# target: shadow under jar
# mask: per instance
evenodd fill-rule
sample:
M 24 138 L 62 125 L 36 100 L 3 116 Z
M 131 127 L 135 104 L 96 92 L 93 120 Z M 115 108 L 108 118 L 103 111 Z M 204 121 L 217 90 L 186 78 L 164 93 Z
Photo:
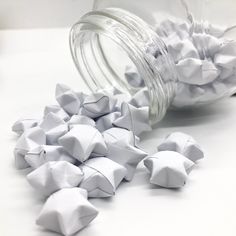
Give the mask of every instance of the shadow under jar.
M 120 91 L 130 97 L 135 96 L 138 92 L 147 91 L 149 96 L 150 119 L 153 124 L 162 119 L 169 108 L 179 109 L 206 105 L 233 94 L 236 89 L 236 40 L 236 13 L 236 3 L 232 0 L 188 0 L 142 0 L 138 1 L 130 0 L 95 0 L 93 10 L 82 17 L 77 23 L 73 25 L 70 34 L 70 47 L 74 62 L 82 78 L 92 92 L 101 91 Z

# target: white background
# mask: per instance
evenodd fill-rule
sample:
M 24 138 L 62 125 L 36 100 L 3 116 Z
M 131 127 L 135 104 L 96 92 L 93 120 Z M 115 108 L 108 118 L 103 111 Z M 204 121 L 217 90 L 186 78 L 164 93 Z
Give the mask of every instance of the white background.
M 81 15 L 88 11 L 92 9 L 93 0 L 0 0 L 0 29 L 19 28 L 34 28 L 57 27 L 70 27 L 74 22 L 78 20 Z
M 122 184 L 113 198 L 104 200 L 100 199 L 91 200 L 100 212 L 99 216 L 85 229 L 78 234 L 82 236 L 109 236 L 132 235 L 136 236 L 151 235 L 174 236 L 236 236 L 236 147 L 235 143 L 236 129 L 236 96 L 204 109 L 185 112 L 169 112 L 166 118 L 151 132 L 142 136 L 142 146 L 149 153 L 155 152 L 157 146 L 166 135 L 174 131 L 186 132 L 196 138 L 205 151 L 206 156 L 204 160 L 199 163 L 190 175 L 186 186 L 179 190 L 170 190 L 153 187 L 148 182 L 149 175 L 142 165 L 138 168 L 134 181 Z M 21 116 L 38 112 L 42 114 L 45 105 L 54 103 L 54 90 L 56 82 L 64 82 L 76 89 L 85 91 L 87 89 L 79 77 L 71 59 L 68 46 L 68 27 L 59 29 L 48 29 L 14 30 L 0 31 L 0 149 L 0 236 L 56 236 L 57 234 L 46 231 L 35 225 L 35 220 L 42 206 L 43 201 L 28 184 L 25 178 L 26 171 L 17 171 L 14 166 L 13 149 L 16 142 L 16 137 L 10 130 L 13 122 Z M 46 27 L 44 23 L 49 21 L 42 17 L 41 21 L 36 20 L 35 26 Z M 9 0 L 4 2 L 0 1 L 1 6 L 5 4 L 13 7 L 16 1 Z M 27 6 L 21 5 L 20 8 L 27 10 Z M 43 5 L 47 1 L 41 1 Z

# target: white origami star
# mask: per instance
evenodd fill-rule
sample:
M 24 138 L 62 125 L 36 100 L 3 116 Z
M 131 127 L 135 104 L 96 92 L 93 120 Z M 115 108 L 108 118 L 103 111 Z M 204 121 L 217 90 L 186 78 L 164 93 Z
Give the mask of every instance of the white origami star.
M 113 127 L 103 132 L 102 134 L 106 143 L 116 143 L 116 142 L 121 140 L 125 140 L 129 145 L 138 147 L 139 142 L 139 138 L 136 136 L 135 136 L 133 132 L 126 129 L 115 127 Z
M 73 115 L 69 121 L 68 122 L 69 126 L 72 127 L 74 125 L 80 124 L 84 124 L 88 125 L 95 126 L 95 121 L 89 117 L 81 115 Z
M 165 37 L 169 35 L 176 35 L 181 39 L 183 39 L 189 36 L 190 26 L 187 22 L 176 18 L 172 19 L 166 19 L 159 23 L 156 27 L 156 31 L 161 37 Z M 158 16 L 159 18 L 159 15 Z
M 177 69 L 179 74 L 179 80 L 182 82 L 189 84 L 198 85 L 202 85 L 207 84 L 212 82 L 217 78 L 220 73 L 219 69 L 215 66 L 213 62 L 207 59 L 203 60 L 192 58 L 188 58 L 186 59 L 180 60 L 176 66 Z
M 118 111 L 119 112 L 121 111 L 121 107 L 124 102 L 129 103 L 129 102 L 131 99 L 132 98 L 130 94 L 126 93 L 121 93 L 123 94 L 118 94 L 113 96 L 117 99 L 116 107 L 115 105 L 114 111 Z
M 132 132 L 124 129 L 117 128 L 113 128 L 103 132 L 104 139 L 107 145 L 108 151 L 107 158 L 108 158 L 125 167 L 127 171 L 125 178 L 127 181 L 131 181 L 135 173 L 136 168 L 140 161 L 144 159 L 147 155 L 147 153 L 138 148 L 137 147 L 137 142 L 136 138 Z
M 182 155 L 176 152 L 170 151 L 162 151 L 155 154 L 144 160 L 144 163 L 147 168 L 151 173 L 150 183 L 163 187 L 168 188 L 179 188 L 185 185 L 188 175 L 192 169 L 194 165 L 194 163 L 190 160 Z
M 186 58 L 199 58 L 199 55 L 197 50 L 193 44 L 192 40 L 187 38 L 183 39 L 181 39 L 177 37 L 171 37 L 170 40 L 167 40 L 168 43 L 167 44 L 168 51 L 173 58 L 176 63 L 180 60 L 182 60 Z
M 209 34 L 201 33 L 194 33 L 192 36 L 193 42 L 198 51 L 200 58 L 211 58 L 213 59 L 215 54 L 220 50 L 222 43 L 222 39 L 217 38 Z
M 202 105 L 207 104 L 216 100 L 220 98 L 226 94 L 228 90 L 236 85 L 236 77 L 235 75 L 224 79 L 223 81 L 218 80 L 218 79 L 211 83 L 202 86 L 190 85 L 183 83 L 178 82 L 178 86 L 176 94 L 178 94 L 174 99 L 172 103 L 172 107 L 178 108 L 189 107 L 197 104 L 198 105 Z
M 48 114 L 49 113 L 54 113 L 60 118 L 65 121 L 67 121 L 71 118 L 70 117 L 67 112 L 60 107 L 61 106 L 55 105 L 48 105 L 50 106 L 46 106 L 44 110 L 44 116 L 45 118 Z
M 35 119 L 31 119 L 27 118 L 28 119 L 20 119 L 15 122 L 12 127 L 12 131 L 16 132 L 19 135 L 23 134 L 24 132 L 25 131 L 30 128 L 35 127 L 38 125 L 39 121 L 40 120 Z
M 82 106 L 80 112 L 81 115 L 83 115 L 87 116 L 91 118 L 97 118 L 106 114 L 113 112 L 117 101 L 114 97 L 109 96 L 102 93 L 93 93 L 85 98 Z
M 176 94 L 178 94 L 178 95 L 174 97 L 174 99 L 171 106 L 179 108 L 188 107 L 192 106 L 196 104 L 196 102 L 199 102 L 201 97 L 204 96 L 205 96 L 205 89 L 200 86 L 196 86 L 183 83 L 179 82 L 177 86 L 177 90 Z
M 222 81 L 227 79 L 231 77 L 232 76 L 236 75 L 236 68 L 221 68 L 221 72 L 219 76 L 219 79 Z
M 28 164 L 33 168 L 35 169 L 47 162 L 52 161 L 67 161 L 71 163 L 75 163 L 76 161 L 76 159 L 75 159 L 66 152 L 62 146 L 42 145 L 43 146 L 39 146 L 34 149 L 30 150 L 25 156 L 25 159 Z
M 84 97 L 85 95 L 82 93 L 77 93 L 72 90 L 67 86 L 63 84 L 57 84 L 56 89 L 56 94 L 55 94 L 57 102 L 58 102 L 63 109 L 67 112 L 72 115 L 74 114 L 78 114 L 82 101 L 83 103 Z
M 136 88 L 141 87 L 145 86 L 144 85 L 144 81 L 143 79 L 138 72 L 136 67 L 134 66 L 126 66 L 125 71 L 125 77 L 127 81 L 131 86 Z
M 220 49 L 215 55 L 214 59 L 214 63 L 218 66 L 229 69 L 234 68 L 235 68 L 236 58 L 236 45 L 235 41 L 227 41 L 223 43 Z
M 62 136 L 66 133 L 68 132 L 68 126 L 64 120 L 63 120 L 54 113 L 48 113 L 41 123 L 38 125 L 45 131 L 47 139 L 47 144 L 52 145 L 57 145 L 58 143 L 58 138 Z
M 135 135 L 139 136 L 142 132 L 151 130 L 151 127 L 149 123 L 149 109 L 150 108 L 146 107 L 137 108 L 127 103 L 123 103 L 121 107 L 121 117 L 120 117 L 113 122 L 114 125 L 123 128 L 125 128 L 134 132 Z
M 15 160 L 15 164 L 18 169 L 24 169 L 28 167 L 29 167 L 29 165 L 25 160 L 25 156 L 27 153 L 29 151 L 39 146 L 40 145 L 45 145 L 46 143 L 46 137 L 45 133 L 41 128 L 37 127 L 33 127 L 25 131 L 20 137 L 17 142 L 16 146 L 14 150 Z
M 150 106 L 150 98 L 149 93 L 147 88 L 143 88 L 133 95 L 132 99 L 129 102 L 130 104 L 136 107 L 146 107 Z
M 193 31 L 195 33 L 200 33 L 205 32 L 203 33 L 209 34 L 213 36 L 219 38 L 217 37 L 222 37 L 224 35 L 227 28 L 217 25 L 212 24 L 207 21 L 201 21 L 199 22 L 195 21 L 193 25 L 192 23 L 191 31 Z
M 191 31 L 190 24 L 187 23 L 178 19 L 177 19 L 172 20 L 168 19 L 163 21 L 157 26 L 156 31 L 163 39 L 167 47 L 168 51 L 176 63 L 180 60 L 187 58 L 199 58 L 199 54 L 195 46 L 192 41 L 191 36 Z
M 75 158 L 82 162 L 86 160 L 91 156 L 102 156 L 106 155 L 107 151 L 107 148 L 102 136 L 100 132 L 95 128 L 89 125 L 75 125 L 72 129 L 58 140 L 59 144 L 63 146 L 66 151 Z
M 53 193 L 59 190 L 64 188 L 68 188 L 77 187 L 83 178 L 83 174 L 79 167 L 76 166 L 68 162 L 64 161 L 51 161 L 53 162 L 48 162 L 44 164 L 27 175 L 27 179 L 31 186 L 36 189 L 39 193 L 45 196 L 49 196 Z
M 115 86 L 110 87 L 110 86 L 103 89 L 100 89 L 97 91 L 98 93 L 107 94 L 110 96 L 116 95 L 119 94 L 123 93 L 121 91 L 121 90 L 114 85 Z
M 98 197 L 109 197 L 113 195 L 114 195 L 117 188 L 125 176 L 126 174 L 126 169 L 122 166 L 105 157 L 101 157 L 97 158 L 93 158 L 87 161 L 82 165 L 79 166 L 82 170 L 84 174 L 84 178 L 81 183 L 79 187 L 86 189 L 88 192 L 88 196 L 93 198 Z
M 126 140 L 120 140 L 114 143 L 107 143 L 108 151 L 107 158 L 108 158 L 125 167 L 127 171 L 125 178 L 127 181 L 131 181 L 135 173 L 135 171 L 139 162 L 143 160 L 147 155 L 145 152 L 135 147 L 130 145 Z
M 119 117 L 120 117 L 121 113 L 119 112 L 112 112 L 112 113 L 105 115 L 99 118 L 98 119 L 96 122 L 96 128 L 101 132 L 102 132 L 113 127 L 112 123 Z
M 64 235 L 67 236 L 73 235 L 89 224 L 98 214 L 97 210 L 87 199 L 87 194 L 86 190 L 79 188 L 65 188 L 55 193 L 48 198 L 46 202 L 41 211 L 36 223 L 46 229 L 51 230 Z
M 194 139 L 190 136 L 184 133 L 178 132 L 174 132 L 167 136 L 165 140 L 158 146 L 158 150 L 161 151 L 175 151 L 183 155 L 194 162 L 204 157 L 204 154 L 201 148 Z

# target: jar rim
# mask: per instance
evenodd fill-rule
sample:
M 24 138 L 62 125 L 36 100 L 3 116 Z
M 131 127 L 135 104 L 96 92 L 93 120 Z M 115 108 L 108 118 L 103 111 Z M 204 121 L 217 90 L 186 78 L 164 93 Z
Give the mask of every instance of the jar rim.
M 120 48 L 126 52 L 128 56 L 134 64 L 142 77 L 149 92 L 150 102 L 150 120 L 154 123 L 162 119 L 171 103 L 175 93 L 175 86 L 177 79 L 177 75 L 174 63 L 170 57 L 164 43 L 150 25 L 134 14 L 119 8 L 106 8 L 98 11 L 92 11 L 84 15 L 77 23 L 72 26 L 70 33 L 70 47 L 73 60 L 82 78 L 88 86 L 93 92 L 104 88 L 104 83 L 99 81 L 103 76 L 103 80 L 112 85 L 116 80 L 121 86 L 121 90 L 132 95 L 132 90 L 120 79 L 104 56 L 103 51 L 99 42 L 99 36 L 103 36 L 108 37 L 120 46 Z M 147 53 L 150 48 L 154 48 L 161 56 L 161 61 L 155 60 L 155 55 Z M 86 54 L 91 49 L 90 55 L 93 54 L 96 66 L 91 66 Z M 166 66 L 166 70 L 170 75 L 169 80 L 163 77 L 167 75 L 159 72 L 163 69 L 164 63 Z M 90 47 L 85 47 L 85 41 L 90 41 Z M 94 53 L 94 48 L 98 49 L 98 53 Z M 102 67 L 100 64 L 101 62 L 105 63 Z M 103 68 L 107 70 L 105 74 Z

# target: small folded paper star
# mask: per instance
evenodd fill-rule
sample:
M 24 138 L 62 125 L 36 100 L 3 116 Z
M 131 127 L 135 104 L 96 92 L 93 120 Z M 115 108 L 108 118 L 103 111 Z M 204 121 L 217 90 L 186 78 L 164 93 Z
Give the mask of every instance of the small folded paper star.
M 167 45 L 168 51 L 173 58 L 176 63 L 180 60 L 182 60 L 188 58 L 194 58 L 198 59 L 199 58 L 199 54 L 193 43 L 190 39 L 186 38 L 185 39 L 181 39 L 176 36 L 174 37 L 169 37 L 171 38 L 165 41 L 167 41 Z
M 27 153 L 29 151 L 39 146 L 40 145 L 45 145 L 46 143 L 46 135 L 44 131 L 39 127 L 32 127 L 34 128 L 27 129 L 20 137 L 17 142 L 16 146 L 14 150 L 15 162 L 16 168 L 20 169 L 24 169 L 28 167 L 29 167 L 29 165 L 25 160 L 25 156 Z
M 229 69 L 234 68 L 235 68 L 236 58 L 236 42 L 233 40 L 225 40 L 223 44 L 221 46 L 220 50 L 215 55 L 214 60 L 215 64 L 221 67 Z
M 220 99 L 218 98 L 226 94 L 228 90 L 227 83 L 229 82 L 229 78 L 225 80 L 224 81 L 224 82 L 217 80 L 210 84 L 205 85 L 204 88 L 204 93 L 199 99 L 200 102 L 202 103 L 206 103 L 210 101 L 214 101 L 216 99 Z M 234 77 L 234 79 L 235 83 L 236 81 Z M 230 87 L 232 88 L 232 84 Z
M 48 114 L 49 113 L 54 113 L 63 120 L 66 121 L 67 121 L 71 118 L 70 117 L 67 112 L 60 107 L 61 106 L 55 105 L 49 105 L 45 107 L 44 112 L 44 116 L 45 118 Z
M 204 154 L 201 148 L 194 139 L 190 136 L 184 133 L 178 132 L 174 132 L 166 137 L 166 139 L 158 146 L 158 150 L 161 151 L 175 151 L 183 155 L 194 162 L 195 162 L 204 157 Z
M 55 193 L 48 198 L 39 215 L 36 223 L 46 229 L 51 230 L 64 235 L 67 236 L 73 235 L 85 227 L 98 215 L 98 211 L 87 199 L 87 194 L 86 190 L 79 188 L 65 188 Z
M 206 21 L 202 22 L 202 21 L 199 22 L 195 21 L 191 28 L 192 28 L 191 31 L 193 31 L 195 33 L 200 33 L 204 32 L 205 33 L 213 36 L 219 38 L 223 36 L 224 35 L 227 28 L 217 25 L 212 24 Z
M 81 124 L 90 125 L 95 127 L 95 121 L 89 117 L 81 115 L 73 115 L 69 121 L 68 120 L 68 125 L 69 123 L 70 128 L 74 126 L 73 125 Z
M 66 133 L 68 132 L 68 126 L 64 120 L 63 120 L 55 114 L 53 113 L 48 113 L 41 123 L 38 125 L 45 131 L 47 140 L 47 144 L 52 145 L 57 145 L 58 143 L 58 138 L 62 136 Z
M 81 182 L 83 178 L 83 174 L 80 168 L 68 162 L 64 161 L 51 161 L 53 162 L 48 162 L 44 164 L 27 175 L 27 179 L 31 186 L 36 189 L 39 193 L 45 196 L 49 196 L 53 193 L 61 189 L 66 188 L 70 188 L 78 186 L 80 182 Z
M 143 79 L 138 72 L 136 67 L 134 66 L 126 66 L 125 70 L 125 74 L 124 74 L 127 81 L 131 86 L 135 88 L 144 87 L 144 81 Z
M 76 159 L 75 159 L 66 152 L 63 147 L 59 146 L 43 145 L 37 147 L 36 148 L 31 150 L 25 155 L 25 159 L 26 161 L 31 167 L 35 169 L 47 162 L 52 161 L 67 161 L 74 164 L 76 161 Z
M 59 144 L 63 146 L 66 151 L 75 158 L 81 162 L 83 162 L 89 158 L 91 156 L 102 156 L 106 155 L 107 151 L 107 148 L 102 135 L 97 129 L 89 125 L 75 125 L 72 129 L 58 140 Z
M 90 159 L 80 166 L 84 174 L 84 178 L 81 183 L 79 187 L 86 189 L 88 192 L 88 196 L 94 198 L 98 198 L 109 197 L 114 195 L 117 188 L 125 176 L 126 174 L 126 169 L 122 166 L 111 160 L 105 157 L 101 157 L 97 158 L 94 158 Z
M 123 94 L 118 94 L 113 96 L 117 99 L 116 107 L 115 105 L 114 111 L 116 111 L 120 112 L 121 110 L 121 106 L 124 102 L 128 103 L 131 99 L 131 95 L 127 93 L 121 93 Z
M 138 148 L 138 144 L 139 140 L 137 136 L 134 135 L 132 131 L 129 131 L 125 129 L 119 128 L 112 128 L 107 130 L 102 134 L 107 145 L 108 151 L 107 158 L 108 158 L 125 167 L 127 171 L 125 178 L 127 181 L 131 181 L 135 173 L 136 168 L 138 164 L 143 158 L 147 156 L 147 153 Z
M 107 142 L 107 146 L 108 150 L 107 158 L 108 158 L 117 163 L 125 167 L 127 171 L 125 178 L 127 181 L 131 181 L 135 173 L 135 171 L 139 162 L 143 160 L 147 155 L 147 153 L 143 151 L 138 148 L 131 145 L 127 139 L 123 139 L 113 142 Z
M 161 37 L 165 37 L 169 35 L 173 35 L 173 34 L 177 36 L 181 39 L 183 39 L 189 36 L 190 25 L 186 22 L 176 18 L 174 19 L 166 19 L 159 23 L 156 27 L 156 31 Z M 159 19 L 159 15 L 155 17 L 158 17 Z
M 20 119 L 15 122 L 12 127 L 12 131 L 13 131 L 19 135 L 22 135 L 24 132 L 25 131 L 30 128 L 35 127 L 38 125 L 39 121 L 40 120 L 35 119 L 31 119 L 27 118 L 28 119 Z
M 115 126 L 127 129 L 133 131 L 135 135 L 139 136 L 142 132 L 151 130 L 151 127 L 149 121 L 149 108 L 147 107 L 136 108 L 130 104 L 126 103 L 122 103 L 121 110 L 121 117 L 120 117 L 113 122 L 113 123 Z
M 55 94 L 57 102 L 58 102 L 63 109 L 71 115 L 78 114 L 80 108 L 85 96 L 83 93 L 77 93 L 67 86 L 63 84 L 57 84 L 56 88 L 56 92 Z
M 221 66 L 221 67 L 230 69 L 234 67 L 236 63 L 236 56 L 226 55 L 217 54 L 215 57 L 214 61 L 217 66 Z
M 116 95 L 118 94 L 122 94 L 121 90 L 119 89 L 114 85 L 115 86 L 110 87 L 110 86 L 103 89 L 100 89 L 97 91 L 98 93 L 107 94 L 110 96 Z
M 96 128 L 101 132 L 102 132 L 113 127 L 113 123 L 119 116 L 120 118 L 121 113 L 119 112 L 112 112 L 112 113 L 105 115 L 99 118 L 98 119 L 96 122 Z
M 221 68 L 221 72 L 219 76 L 220 81 L 221 80 L 224 80 L 229 78 L 234 75 L 236 75 L 236 68 Z
M 150 172 L 151 173 L 150 182 L 151 183 L 162 187 L 169 188 L 179 188 L 185 185 L 188 175 L 192 169 L 194 165 L 194 163 L 190 160 L 184 156 L 176 152 L 170 151 L 162 151 L 152 155 L 148 158 L 144 160 L 144 164 Z
M 213 59 L 215 54 L 220 50 L 222 42 L 222 40 L 213 36 L 208 34 L 198 33 L 194 33 L 192 36 L 193 42 L 198 51 L 200 58 L 211 58 Z
M 217 78 L 220 73 L 219 69 L 215 66 L 213 62 L 207 59 L 203 60 L 192 58 L 188 58 L 178 62 L 176 66 L 177 69 L 179 74 L 179 80 L 182 82 L 189 84 L 198 85 L 202 85 L 207 84 L 212 82 Z
M 147 88 L 144 88 L 140 90 L 136 93 L 134 95 L 130 101 L 128 102 L 132 105 L 138 108 L 141 107 L 146 107 L 150 106 L 150 98 L 149 93 Z
M 124 140 L 129 144 L 132 146 L 136 146 L 137 147 L 139 143 L 139 138 L 136 136 L 135 136 L 133 132 L 126 129 L 115 127 L 113 127 L 103 132 L 102 134 L 106 143 L 116 143 L 117 141 Z
M 106 114 L 113 112 L 117 101 L 114 97 L 106 95 L 102 93 L 94 93 L 90 95 L 89 95 L 85 98 L 80 111 L 80 114 L 83 115 L 87 116 L 91 118 L 97 118 Z
M 199 101 L 201 97 L 205 95 L 205 89 L 200 86 L 191 85 L 179 82 L 177 86 L 176 94 L 178 94 L 178 95 L 174 97 L 174 99 L 171 105 L 177 108 L 189 107 L 194 105 L 195 103 Z

